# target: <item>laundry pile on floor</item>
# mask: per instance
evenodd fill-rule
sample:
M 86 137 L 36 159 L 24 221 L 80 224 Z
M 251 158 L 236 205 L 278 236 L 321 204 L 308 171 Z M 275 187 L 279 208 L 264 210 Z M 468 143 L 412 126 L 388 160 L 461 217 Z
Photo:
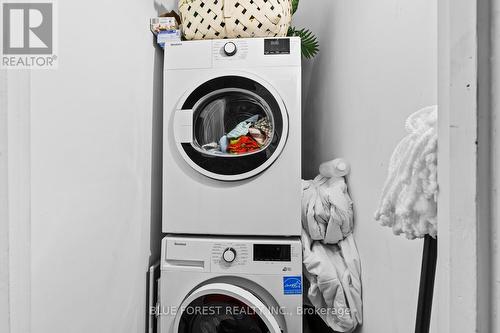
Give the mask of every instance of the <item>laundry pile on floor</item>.
M 220 138 L 219 142 L 213 142 L 203 145 L 202 148 L 207 151 L 214 153 L 230 154 L 235 155 L 239 155 L 257 151 L 266 146 L 272 138 L 273 130 L 272 124 L 268 117 L 261 117 L 259 120 L 259 115 L 255 115 L 241 122 L 229 132 Z
M 302 211 L 302 237 L 304 274 L 310 284 L 307 294 L 308 298 L 326 324 L 337 332 L 352 332 L 362 321 L 362 304 L 361 265 L 359 256 L 353 236 L 353 205 L 347 189 L 344 177 L 349 173 L 349 165 L 342 158 L 321 164 L 319 169 L 320 173 L 314 180 L 303 180 Z
M 438 191 L 437 178 L 437 121 L 438 113 L 437 106 L 432 106 L 420 110 L 409 116 L 406 122 L 406 129 L 409 134 L 398 144 L 390 160 L 388 176 L 384 186 L 379 208 L 375 214 L 375 218 L 384 226 L 392 227 L 394 234 L 398 235 L 403 233 L 409 239 L 421 238 L 428 234 L 436 238 L 437 230 L 437 195 Z

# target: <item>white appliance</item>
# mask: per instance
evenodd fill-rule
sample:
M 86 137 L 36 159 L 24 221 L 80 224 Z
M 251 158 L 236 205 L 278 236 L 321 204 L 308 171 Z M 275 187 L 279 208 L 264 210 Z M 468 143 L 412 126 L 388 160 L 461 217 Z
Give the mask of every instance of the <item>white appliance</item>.
M 213 333 L 236 332 L 302 333 L 302 318 L 300 314 L 302 303 L 302 253 L 299 238 L 212 238 L 196 236 L 167 236 L 162 240 L 161 273 L 158 290 L 159 302 L 155 311 L 158 315 L 158 333 Z
M 167 233 L 240 235 L 296 236 L 300 234 L 301 162 L 301 58 L 299 38 L 255 38 L 249 39 L 189 41 L 166 44 L 165 49 L 164 69 L 163 160 L 163 231 Z M 230 134 L 242 121 L 255 127 L 260 126 L 260 140 L 247 134 L 239 138 L 230 139 Z

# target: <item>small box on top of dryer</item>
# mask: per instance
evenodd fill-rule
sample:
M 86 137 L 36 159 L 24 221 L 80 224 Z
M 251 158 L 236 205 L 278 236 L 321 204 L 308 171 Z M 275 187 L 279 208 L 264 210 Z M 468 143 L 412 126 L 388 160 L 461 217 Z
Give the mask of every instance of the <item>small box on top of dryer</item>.
M 181 32 L 179 28 L 179 19 L 176 13 L 171 12 L 161 15 L 163 16 L 152 18 L 150 20 L 150 29 L 156 37 L 157 43 L 163 48 L 166 42 L 175 42 L 181 40 Z

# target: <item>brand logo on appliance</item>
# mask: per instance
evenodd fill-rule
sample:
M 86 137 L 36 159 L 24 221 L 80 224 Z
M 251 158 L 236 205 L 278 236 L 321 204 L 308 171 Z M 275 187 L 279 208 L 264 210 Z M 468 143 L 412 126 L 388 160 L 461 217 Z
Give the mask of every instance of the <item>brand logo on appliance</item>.
M 301 294 L 302 292 L 302 277 L 300 276 L 287 276 L 283 277 L 283 286 L 284 294 Z

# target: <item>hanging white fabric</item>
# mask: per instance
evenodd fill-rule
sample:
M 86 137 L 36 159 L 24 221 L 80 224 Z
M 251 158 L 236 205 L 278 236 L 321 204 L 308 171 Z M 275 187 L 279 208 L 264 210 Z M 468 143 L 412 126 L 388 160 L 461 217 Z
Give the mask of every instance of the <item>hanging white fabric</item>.
M 375 218 L 384 226 L 391 227 L 395 235 L 404 234 L 408 239 L 421 238 L 428 234 L 435 238 L 437 231 L 437 195 L 438 191 L 437 178 L 437 121 L 438 113 L 437 106 L 430 106 L 414 113 L 407 118 L 406 127 L 408 134 L 397 146 L 390 159 L 388 176 L 383 189 L 379 207 L 375 214 Z
M 320 167 L 320 174 L 313 180 L 303 181 L 302 214 L 302 240 L 305 275 L 310 285 L 306 295 L 326 324 L 337 332 L 352 332 L 362 321 L 361 266 L 359 256 L 352 233 L 353 225 L 353 212 L 352 201 L 348 193 L 344 177 L 350 170 L 349 166 L 343 159 L 338 159 L 324 163 Z

